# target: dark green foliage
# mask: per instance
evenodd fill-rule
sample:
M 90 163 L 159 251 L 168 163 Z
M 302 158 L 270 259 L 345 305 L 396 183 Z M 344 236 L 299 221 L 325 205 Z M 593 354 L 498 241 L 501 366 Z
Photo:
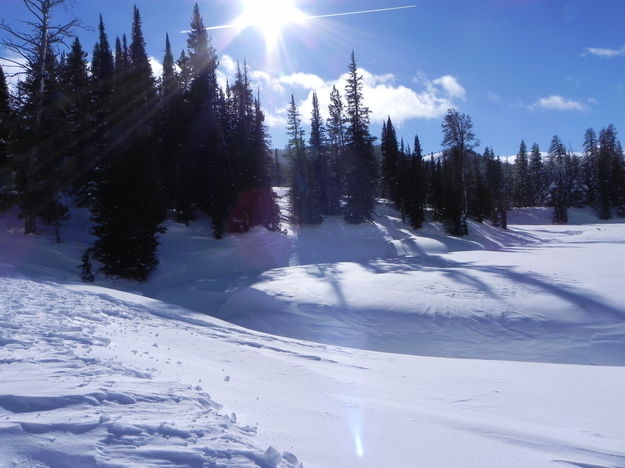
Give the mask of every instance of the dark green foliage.
M 288 150 L 292 165 L 292 172 L 289 192 L 293 219 L 297 224 L 319 224 L 322 220 L 321 211 L 312 161 L 308 156 L 304 140 L 304 130 L 301 123 L 301 118 L 292 95 L 287 117 L 287 128 L 289 137 Z
M 386 197 L 398 207 L 400 200 L 400 183 L 399 179 L 400 175 L 400 153 L 396 133 L 390 117 L 387 120 L 383 125 L 381 140 L 381 144 L 382 162 L 381 166 L 382 182 L 382 195 Z
M 91 160 L 90 145 L 93 141 L 92 124 L 93 120 L 90 91 L 90 81 L 87 69 L 87 55 L 77 37 L 73 43 L 70 51 L 61 67 L 60 74 L 60 104 L 63 118 L 60 130 L 62 143 L 61 150 L 65 161 L 63 171 L 65 188 L 71 190 L 82 204 L 86 204 L 88 197 L 87 189 L 91 180 Z
M 445 153 L 445 160 L 447 167 L 446 176 L 444 180 L 446 197 L 444 204 L 444 214 L 446 229 L 452 235 L 462 236 L 468 233 L 467 219 L 468 213 L 468 201 L 466 179 L 466 153 L 479 144 L 476 139 L 472 129 L 473 125 L 470 117 L 465 114 L 460 114 L 456 109 L 449 109 L 442 124 L 443 136 L 443 146 L 448 149 Z
M 569 187 L 567 183 L 567 170 L 570 158 L 567 154 L 566 150 L 559 137 L 556 134 L 552 139 L 549 150 L 549 155 L 546 168 L 548 184 L 546 203 L 554 208 L 553 221 L 556 224 L 566 224 L 568 221 L 568 216 L 567 209 L 569 205 Z
M 531 194 L 531 186 L 529 173 L 529 164 L 526 144 L 522 139 L 514 165 L 514 204 L 518 207 L 526 207 L 532 205 Z
M 328 107 L 329 117 L 326 123 L 329 186 L 328 191 L 328 206 L 327 215 L 338 215 L 341 211 L 341 198 L 344 192 L 344 171 L 345 137 L 346 133 L 345 124 L 345 118 L 342 98 L 339 92 L 334 85 L 330 95 L 330 103 Z
M 425 209 L 427 189 L 427 169 L 423 160 L 421 145 L 418 136 L 415 136 L 413 153 L 401 156 L 398 166 L 398 177 L 401 212 L 408 218 L 411 225 L 415 229 L 420 228 L 425 220 Z
M 106 156 L 99 162 L 96 177 L 94 200 L 92 204 L 93 232 L 97 239 L 93 247 L 93 256 L 102 263 L 102 270 L 107 276 L 120 277 L 141 281 L 145 281 L 158 263 L 156 252 L 164 211 L 156 164 L 153 130 L 156 90 L 144 44 L 139 11 L 135 8 L 133 14 L 132 41 L 129 50 L 129 65 L 124 77 L 123 94 L 127 104 L 114 104 L 111 132 L 114 144 L 108 146 Z M 122 90 L 117 90 L 117 94 L 121 94 Z
M 17 172 L 16 183 L 20 215 L 25 221 L 25 234 L 37 233 L 36 219 L 40 218 L 47 224 L 55 224 L 61 221 L 66 214 L 66 209 L 61 202 L 62 174 L 63 153 L 59 150 L 62 146 L 60 129 L 62 125 L 60 99 L 59 64 L 51 48 L 40 57 L 45 61 L 35 67 L 40 73 L 27 74 L 26 79 L 19 84 L 19 92 L 22 97 L 21 118 L 20 126 L 16 134 L 16 168 Z
M 531 206 L 541 206 L 544 200 L 545 184 L 545 178 L 542 159 L 538 144 L 534 143 L 532 147 L 528 170 L 528 176 L 530 181 L 529 190 L 529 202 Z
M 13 131 L 12 126 L 14 121 L 13 114 L 10 104 L 10 98 L 4 72 L 0 65 L 0 212 L 13 202 L 10 195 L 11 189 L 11 175 L 10 164 L 11 138 Z
M 377 179 L 377 161 L 375 160 L 373 146 L 374 139 L 369 132 L 369 108 L 364 105 L 364 98 L 362 93 L 363 83 L 363 78 L 358 71 L 354 52 L 352 52 L 351 59 L 348 69 L 348 75 L 345 93 L 347 104 L 346 114 L 347 118 L 347 124 L 345 136 L 345 188 L 346 202 L 344 210 L 344 218 L 348 223 L 355 224 L 372 221 L 375 202 Z
M 309 142 L 309 155 L 312 172 L 313 196 L 313 202 L 318 207 L 319 215 L 315 214 L 314 218 L 321 218 L 322 214 L 329 215 L 334 211 L 330 201 L 330 185 L 332 182 L 330 174 L 330 166 L 328 160 L 328 154 L 325 130 L 319 107 L 319 102 L 316 92 L 313 92 L 312 101 L 311 130 Z

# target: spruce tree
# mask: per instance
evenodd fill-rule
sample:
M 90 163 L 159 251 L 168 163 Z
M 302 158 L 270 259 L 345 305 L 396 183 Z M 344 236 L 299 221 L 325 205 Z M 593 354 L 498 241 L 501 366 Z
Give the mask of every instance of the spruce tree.
M 545 178 L 541 153 L 538 144 L 534 143 L 531 150 L 530 159 L 528 169 L 528 176 L 530 180 L 530 186 L 529 190 L 530 192 L 529 201 L 531 206 L 537 206 L 542 205 L 544 198 L 544 193 L 545 189 L 544 182 Z
M 359 73 L 354 52 L 352 51 L 345 90 L 347 105 L 346 114 L 347 118 L 345 158 L 345 187 L 346 201 L 344 217 L 348 223 L 355 224 L 373 221 L 377 180 L 377 163 L 374 156 L 373 144 L 374 139 L 369 132 L 369 108 L 364 105 L 363 89 L 363 76 Z
M 114 60 L 102 16 L 100 15 L 98 30 L 98 39 L 93 49 L 91 69 L 90 99 L 92 112 L 92 143 L 86 152 L 83 167 L 86 172 L 86 181 L 79 198 L 81 203 L 91 205 L 94 201 L 96 186 L 102 176 L 103 166 L 113 153 L 113 148 L 117 146 L 117 138 L 112 134 L 114 121 L 119 116 L 114 107 L 119 107 L 123 100 L 121 96 L 123 87 L 120 82 L 115 90 L 114 81 L 118 71 L 114 66 Z
M 183 111 L 184 104 L 181 83 L 175 68 L 175 64 L 168 35 L 166 35 L 165 50 L 163 61 L 163 71 L 159 88 L 159 113 L 157 125 L 157 136 L 159 143 L 159 176 L 163 190 L 164 203 L 168 208 L 176 210 L 177 202 L 176 198 L 178 187 L 181 182 L 182 142 L 184 138 L 184 127 L 185 121 Z
M 555 134 L 551 141 L 548 160 L 546 169 L 548 180 L 547 198 L 548 204 L 554 208 L 553 221 L 556 224 L 566 224 L 568 221 L 567 209 L 569 205 L 569 197 L 567 179 L 567 159 L 566 149 L 558 136 Z
M 329 196 L 331 180 L 329 171 L 328 156 L 325 129 L 320 111 L 317 93 L 313 91 L 312 100 L 311 131 L 309 141 L 309 153 L 312 169 L 313 196 L 314 210 L 320 214 L 313 217 L 321 219 L 322 214 L 331 214 L 333 210 L 330 204 Z
M 294 95 L 291 95 L 290 105 L 287 111 L 288 150 L 292 166 L 292 172 L 289 195 L 293 219 L 297 224 L 318 224 L 321 220 L 320 212 L 316 203 L 314 191 L 314 185 L 312 173 L 312 166 L 306 152 L 306 148 L 304 140 L 304 130 L 302 126 L 300 113 L 295 103 Z
M 92 142 L 92 123 L 90 99 L 90 85 L 87 67 L 87 57 L 78 38 L 76 37 L 60 71 L 61 89 L 61 102 L 63 117 L 63 125 L 61 131 L 64 143 L 62 147 L 66 167 L 64 172 L 67 186 L 78 196 L 79 204 L 84 203 L 88 189 L 89 177 L 90 146 Z
M 158 233 L 163 231 L 160 224 L 164 216 L 160 189 L 157 176 L 153 129 L 153 110 L 155 106 L 155 85 L 144 43 L 139 10 L 135 7 L 133 13 L 132 40 L 129 49 L 129 67 L 126 77 L 124 91 L 129 104 L 117 110 L 113 135 L 118 144 L 102 163 L 102 170 L 97 182 L 96 195 L 92 212 L 95 225 L 92 232 L 97 238 L 93 248 L 93 256 L 103 264 L 102 270 L 107 276 L 122 277 L 144 282 L 158 264 L 156 252 L 158 244 Z
M 516 207 L 526 207 L 531 204 L 530 197 L 530 188 L 529 167 L 526 143 L 522 139 L 517 155 L 514 166 L 514 202 Z
M 334 85 L 330 95 L 330 103 L 328 107 L 329 117 L 326 124 L 328 143 L 328 169 L 329 173 L 328 208 L 327 215 L 338 215 L 341 211 L 341 198 L 343 194 L 344 178 L 345 135 L 346 135 L 343 101 L 339 91 Z
M 589 206 L 597 207 L 598 183 L 597 175 L 598 161 L 598 142 L 596 133 L 593 128 L 588 128 L 585 133 L 583 146 L 584 152 L 581 169 L 583 182 L 587 188 L 587 197 L 586 201 Z
M 24 2 L 32 18 L 23 22 L 30 29 L 26 32 L 19 32 L 7 23 L 0 23 L 0 31 L 4 33 L 6 38 L 0 41 L 0 47 L 26 60 L 21 63 L 12 61 L 25 69 L 25 78 L 20 83 L 18 91 L 21 98 L 20 114 L 22 119 L 19 130 L 16 134 L 16 186 L 18 193 L 20 213 L 24 220 L 24 232 L 28 234 L 37 232 L 37 218 L 41 217 L 46 222 L 57 225 L 66 213 L 60 201 L 59 190 L 59 170 L 61 159 L 57 146 L 59 120 L 58 92 L 58 77 L 59 65 L 54 49 L 67 41 L 78 24 L 76 19 L 64 24 L 54 24 L 52 18 L 55 11 L 67 1 L 63 0 L 29 0 Z
M 10 103 L 10 98 L 7 84 L 2 66 L 0 66 L 0 211 L 11 203 L 9 195 L 10 191 L 10 176 L 11 172 L 9 167 L 10 157 L 10 143 L 13 121 L 13 115 Z
M 399 181 L 400 159 L 400 153 L 395 129 L 389 116 L 383 126 L 381 141 L 382 164 L 381 164 L 383 195 L 387 197 L 393 203 L 398 207 L 400 202 L 400 185 Z
M 425 208 L 427 187 L 426 174 L 426 168 L 423 159 L 422 150 L 419 138 L 415 136 L 413 153 L 410 157 L 404 158 L 404 162 L 400 166 L 400 184 L 402 197 L 406 200 L 403 203 L 403 211 L 409 219 L 412 227 L 416 229 L 421 228 L 425 219 Z
M 465 170 L 466 166 L 465 162 L 468 151 L 479 145 L 473 132 L 473 125 L 470 117 L 465 114 L 460 114 L 456 109 L 449 109 L 442 124 L 443 134 L 443 146 L 447 148 L 446 157 L 448 164 L 448 193 L 445 210 L 447 220 L 446 225 L 449 234 L 462 236 L 468 233 L 467 221 L 468 211 L 468 201 Z

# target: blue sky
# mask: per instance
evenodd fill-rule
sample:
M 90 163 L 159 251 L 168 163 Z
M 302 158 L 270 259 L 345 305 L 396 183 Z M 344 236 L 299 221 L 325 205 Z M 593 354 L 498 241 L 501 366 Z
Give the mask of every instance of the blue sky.
M 381 120 L 389 114 L 398 127 L 398 134 L 410 144 L 417 133 L 426 152 L 440 150 L 442 115 L 450 105 L 472 116 L 476 133 L 483 146 L 492 146 L 498 155 L 515 154 L 521 139 L 539 143 L 544 150 L 555 133 L 568 145 L 579 151 L 586 127 L 599 129 L 613 123 L 625 133 L 625 2 L 621 0 L 584 1 L 580 0 L 293 0 L 294 6 L 308 16 L 413 5 L 410 9 L 311 20 L 283 25 L 279 42 L 270 49 L 260 28 L 211 30 L 212 40 L 221 58 L 222 80 L 233 73 L 235 60 L 247 60 L 251 77 L 259 87 L 274 145 L 281 148 L 285 143 L 284 120 L 289 97 L 293 93 L 306 119 L 310 111 L 310 95 L 315 89 L 324 108 L 329 90 L 344 74 L 353 48 L 366 79 L 365 101 L 372 111 L 372 133 L 377 136 Z M 194 0 L 77 0 L 70 12 L 59 12 L 61 17 L 71 13 L 93 27 L 101 11 L 111 39 L 129 30 L 133 3 L 141 9 L 149 55 L 162 59 L 165 33 L 169 32 L 176 56 L 185 45 L 186 36 L 179 31 L 187 29 Z M 243 12 L 244 0 L 199 0 L 199 4 L 207 26 L 230 24 Z M 9 22 L 26 16 L 21 0 L 0 0 L 0 16 Z M 95 41 L 94 31 L 78 31 L 84 46 L 90 51 Z M 271 0 L 254 0 L 270 9 Z

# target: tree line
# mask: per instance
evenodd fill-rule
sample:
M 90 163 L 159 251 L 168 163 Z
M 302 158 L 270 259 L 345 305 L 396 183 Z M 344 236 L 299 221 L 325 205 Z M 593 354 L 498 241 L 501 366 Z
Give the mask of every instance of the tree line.
M 375 138 L 369 132 L 369 110 L 364 104 L 361 79 L 353 52 L 343 96 L 335 86 L 331 92 L 326 123 L 321 118 L 317 94 L 313 92 L 310 134 L 307 143 L 300 113 L 292 96 L 288 111 L 288 153 L 292 168 L 288 185 L 294 222 L 301 224 L 319 224 L 325 216 L 342 214 L 348 223 L 366 222 L 373 219 L 376 200 L 380 196 L 390 201 L 414 228 L 420 228 L 427 218 L 441 223 L 449 234 L 459 236 L 468 234 L 468 219 L 480 222 L 488 220 L 496 226 L 507 228 L 507 213 L 510 208 L 553 207 L 553 223 L 568 223 L 567 208 L 589 206 L 595 209 L 600 219 L 625 216 L 625 158 L 614 125 L 610 124 L 597 134 L 591 127 L 585 133 L 582 154 L 568 151 L 558 136 L 554 134 L 546 155 L 535 142 L 529 150 L 525 142 L 521 141 L 514 163 L 496 156 L 494 150 L 487 146 L 481 154 L 475 150 L 481 144 L 475 137 L 471 117 L 449 108 L 442 122 L 442 152 L 428 157 L 423 153 L 419 137 L 415 136 L 412 148 L 398 137 L 390 116 L 383 124 L 379 145 L 374 145 Z
M 586 131 L 582 155 L 570 152 L 555 135 L 545 156 L 536 143 L 529 150 L 523 141 L 513 164 L 496 156 L 491 147 L 480 152 L 470 116 L 450 108 L 442 121 L 442 153 L 424 156 L 418 135 L 410 144 L 398 139 L 391 117 L 384 122 L 379 142 L 370 132 L 370 113 L 363 94 L 363 80 L 352 52 L 345 89 L 332 88 L 327 118 L 324 122 L 316 93 L 312 97 L 312 112 L 308 136 L 293 95 L 287 113 L 289 168 L 282 168 L 276 153 L 273 157 L 258 94 L 254 95 L 245 64 L 238 67 L 234 80 L 221 87 L 217 81 L 218 58 L 197 5 L 193 8 L 186 47 L 176 60 L 166 35 L 162 76 L 154 77 L 145 48 L 140 11 L 134 7 L 130 37 L 117 37 L 111 45 L 101 16 L 90 65 L 80 40 L 73 36 L 77 21 L 55 26 L 51 14 L 67 0 L 22 0 L 33 16 L 26 33 L 2 23 L 0 30 L 6 34 L 0 45 L 24 59 L 17 61 L 25 73 L 12 93 L 0 66 L 0 208 L 18 206 L 26 234 L 36 233 L 39 221 L 56 227 L 57 240 L 70 203 L 91 209 L 95 242 L 82 256 L 83 279 L 93 280 L 92 259 L 96 259 L 105 275 L 144 281 L 158 264 L 157 245 L 166 218 L 187 224 L 200 213 L 211 217 L 214 237 L 221 238 L 226 232 L 242 233 L 257 225 L 280 231 L 280 215 L 272 185 L 287 183 L 294 224 L 319 224 L 327 216 L 342 215 L 349 224 L 372 222 L 379 197 L 389 200 L 415 229 L 429 219 L 441 223 L 450 235 L 467 235 L 469 219 L 507 228 L 507 212 L 511 207 L 553 206 L 555 223 L 567 223 L 567 209 L 572 206 L 594 206 L 600 219 L 625 215 L 625 167 L 623 152 L 613 124 L 596 133 L 593 129 Z
M 258 224 L 277 231 L 280 227 L 279 211 L 271 185 L 272 154 L 259 99 L 252 89 L 245 66 L 239 67 L 233 81 L 222 88 L 217 81 L 218 58 L 207 32 L 197 3 L 193 9 L 186 47 L 175 61 L 167 35 L 162 76 L 155 79 L 146 51 L 140 11 L 134 6 L 130 39 L 123 35 L 110 42 L 101 15 L 90 65 L 80 40 L 73 36 L 78 21 L 59 26 L 53 23 L 53 14 L 66 0 L 22 0 L 32 14 L 25 33 L 3 23 L 0 28 L 6 36 L 1 45 L 22 58 L 23 75 L 14 93 L 9 92 L 4 74 L 0 68 L 0 206 L 18 205 L 26 234 L 36 233 L 39 221 L 55 226 L 58 239 L 60 223 L 67 217 L 68 199 L 91 210 L 96 241 L 83 256 L 83 269 L 91 274 L 90 260 L 95 258 L 107 276 L 145 280 L 157 264 L 158 236 L 167 217 L 186 224 L 201 212 L 211 217 L 214 236 L 220 239 L 225 232 L 244 232 Z M 68 51 L 62 45 L 70 41 Z

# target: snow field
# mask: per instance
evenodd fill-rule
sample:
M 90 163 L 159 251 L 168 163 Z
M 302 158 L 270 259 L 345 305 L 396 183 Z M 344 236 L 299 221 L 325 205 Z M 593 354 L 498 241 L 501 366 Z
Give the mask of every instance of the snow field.
M 286 223 L 287 237 L 259 229 L 218 242 L 209 239 L 210 225 L 202 219 L 188 228 L 170 223 L 160 246 L 161 266 L 147 284 L 99 279 L 94 286 L 78 283 L 76 264 L 89 239 L 87 213 L 75 211 L 59 246 L 44 237 L 22 236 L 14 216 L 0 218 L 0 466 L 50 467 L 81 466 L 233 466 L 330 468 L 501 467 L 625 467 L 625 406 L 621 391 L 625 386 L 624 272 L 625 226 L 619 223 L 597 223 L 586 210 L 572 211 L 570 226 L 550 226 L 550 210 L 535 209 L 512 212 L 509 232 L 473 223 L 468 239 L 449 238 L 433 223 L 414 233 L 386 205 L 380 205 L 374 225 L 350 226 L 333 217 L 320 226 L 295 228 Z

